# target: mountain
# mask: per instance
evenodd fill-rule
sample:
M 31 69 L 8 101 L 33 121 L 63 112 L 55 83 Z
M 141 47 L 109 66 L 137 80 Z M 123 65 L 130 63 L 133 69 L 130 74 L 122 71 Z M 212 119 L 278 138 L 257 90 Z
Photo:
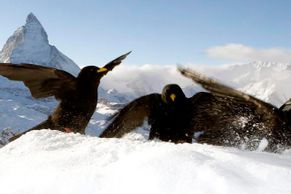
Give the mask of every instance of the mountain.
M 208 68 L 203 71 L 223 81 L 227 84 L 246 92 L 275 105 L 280 106 L 290 98 L 291 98 L 291 91 L 289 85 L 291 82 L 291 63 L 285 63 L 269 62 L 257 61 L 246 64 L 236 65 L 231 65 L 224 67 Z
M 77 64 L 76 64 L 70 59 L 59 51 L 55 46 L 50 45 L 48 39 L 48 35 L 39 21 L 31 12 L 27 17 L 25 25 L 17 29 L 11 37 L 7 41 L 0 53 L 0 62 L 11 63 L 32 63 L 64 70 L 76 76 L 80 70 Z

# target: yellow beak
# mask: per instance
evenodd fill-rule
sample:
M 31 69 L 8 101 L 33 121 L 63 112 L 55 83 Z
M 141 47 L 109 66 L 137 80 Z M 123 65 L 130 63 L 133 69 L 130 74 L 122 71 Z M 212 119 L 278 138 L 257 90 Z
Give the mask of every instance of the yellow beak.
M 100 73 L 108 71 L 108 69 L 103 67 L 99 69 L 98 68 L 97 72 Z
M 176 95 L 175 94 L 171 94 L 170 97 L 172 100 L 174 102 L 176 98 Z

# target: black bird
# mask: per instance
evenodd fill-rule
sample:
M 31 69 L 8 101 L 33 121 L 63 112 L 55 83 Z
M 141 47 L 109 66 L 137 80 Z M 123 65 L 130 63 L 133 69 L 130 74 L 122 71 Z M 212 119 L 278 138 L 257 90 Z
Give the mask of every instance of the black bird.
M 268 151 L 277 151 L 281 149 L 290 147 L 291 143 L 291 132 L 290 128 L 291 118 L 291 100 L 288 101 L 279 109 L 272 105 L 247 94 L 233 89 L 192 71 L 180 68 L 180 72 L 187 77 L 202 85 L 205 89 L 211 92 L 200 92 L 194 95 L 190 98 L 186 98 L 183 92 L 179 86 L 174 84 L 166 86 L 161 94 L 152 94 L 138 98 L 130 103 L 121 110 L 101 135 L 100 137 L 121 137 L 125 134 L 142 125 L 147 117 L 148 122 L 151 126 L 149 139 L 157 138 L 164 141 L 170 141 L 175 143 L 192 142 L 192 136 L 197 143 L 205 143 L 215 145 L 237 147 L 250 150 L 254 150 L 261 146 L 261 149 Z M 265 145 L 262 143 L 264 139 L 267 141 Z
M 85 133 L 85 129 L 90 119 L 96 108 L 98 97 L 98 93 L 97 91 L 101 78 L 124 60 L 130 52 L 117 58 L 101 68 L 94 66 L 88 66 L 83 68 L 77 77 L 75 77 L 68 72 L 52 68 L 29 64 L 16 64 L 0 63 L 0 75 L 4 76 L 11 80 L 22 81 L 29 89 L 34 98 L 43 98 L 53 96 L 60 101 L 59 105 L 57 107 L 47 120 L 28 130 L 28 131 L 47 128 L 68 132 L 77 132 L 83 134 Z M 10 140 L 14 140 L 24 133 L 21 133 Z
M 155 93 L 143 96 L 133 101 L 126 106 L 117 114 L 113 120 L 100 136 L 101 137 L 120 137 L 129 132 L 142 125 L 146 119 L 151 126 L 150 130 L 149 139 L 157 138 L 163 141 L 168 141 L 176 143 L 181 143 L 186 142 L 191 143 L 192 141 L 193 131 L 191 127 L 192 123 L 190 122 L 192 117 L 193 105 L 198 98 L 205 93 L 201 93 L 190 98 L 187 98 L 180 87 L 176 84 L 165 85 L 162 94 Z
M 202 98 L 196 103 L 195 108 L 193 127 L 194 131 L 201 131 L 205 132 L 197 139 L 197 142 L 226 146 L 243 147 L 252 150 L 256 149 L 261 145 L 262 147 L 262 140 L 266 140 L 263 149 L 266 151 L 276 152 L 286 148 L 290 148 L 291 144 L 291 100 L 288 101 L 279 108 L 245 93 L 234 89 L 189 69 L 179 68 L 179 71 L 185 76 L 191 79 L 195 82 L 199 84 L 205 89 L 211 92 L 212 97 L 207 99 L 206 98 Z M 212 123 L 209 125 L 209 120 Z
M 150 129 L 149 139 L 157 138 L 163 141 L 167 141 L 177 143 L 191 143 L 195 132 L 204 133 L 195 140 L 200 142 L 207 137 L 208 131 L 214 131 L 219 134 L 219 132 L 216 127 L 217 125 L 230 128 L 232 126 L 237 127 L 235 123 L 238 116 L 247 116 L 252 112 L 254 112 L 256 107 L 249 104 L 246 105 L 243 103 L 228 97 L 216 96 L 210 93 L 204 92 L 200 92 L 189 98 L 185 96 L 181 88 L 175 84 L 171 84 L 164 87 L 162 94 L 152 94 L 141 97 L 133 101 L 123 108 L 113 119 L 113 120 L 100 136 L 101 137 L 120 137 L 129 132 L 142 125 L 147 118 Z M 218 145 L 219 143 L 222 144 L 219 139 L 213 139 L 212 144 Z M 229 142 L 233 147 L 236 142 L 234 140 Z M 224 105 L 226 101 L 228 105 Z M 222 118 L 227 118 L 227 121 Z

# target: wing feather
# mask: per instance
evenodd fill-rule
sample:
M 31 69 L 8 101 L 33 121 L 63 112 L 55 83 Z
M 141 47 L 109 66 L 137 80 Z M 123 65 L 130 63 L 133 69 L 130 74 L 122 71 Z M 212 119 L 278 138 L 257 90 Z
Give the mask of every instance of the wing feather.
M 108 69 L 108 71 L 110 71 L 114 69 L 114 67 L 120 64 L 121 64 L 121 63 L 131 52 L 131 51 L 113 60 L 105 65 L 104 68 Z M 105 74 L 107 73 L 106 71 Z
M 73 90 L 75 87 L 76 82 L 76 78 L 72 75 L 67 72 L 53 68 L 46 67 L 38 65 L 30 64 L 20 64 L 0 63 L 0 75 L 1 75 L 11 80 L 22 81 L 29 89 L 33 97 L 38 98 L 43 98 L 51 96 L 55 96 L 57 99 L 61 99 L 65 96 L 67 92 Z
M 247 102 L 253 103 L 254 104 L 260 109 L 264 111 L 268 114 L 273 111 L 278 109 L 274 106 L 259 99 L 255 97 L 245 93 L 232 88 L 212 79 L 193 70 L 182 68 L 181 67 L 177 69 L 181 72 L 182 75 L 191 79 L 195 82 L 199 84 L 205 89 L 217 95 L 220 95 L 230 97 Z
M 151 94 L 139 98 L 131 102 L 122 109 L 120 111 L 113 119 L 113 122 L 109 124 L 109 125 L 100 136 L 101 137 L 121 137 L 125 134 L 130 132 L 143 124 L 145 119 L 150 115 L 153 108 L 160 100 L 161 98 L 160 94 Z
M 280 110 L 276 107 L 255 97 L 240 91 L 234 89 L 230 87 L 218 82 L 213 79 L 207 77 L 193 70 L 189 69 L 181 68 L 181 67 L 177 69 L 181 72 L 181 74 L 191 79 L 195 82 L 199 84 L 205 89 L 209 91 L 215 95 L 226 98 L 224 103 L 227 103 L 228 99 L 233 103 L 250 104 L 254 107 L 256 108 L 256 113 L 260 115 L 261 115 L 263 121 L 268 125 L 270 129 L 276 128 L 281 122 L 283 118 L 281 118 Z

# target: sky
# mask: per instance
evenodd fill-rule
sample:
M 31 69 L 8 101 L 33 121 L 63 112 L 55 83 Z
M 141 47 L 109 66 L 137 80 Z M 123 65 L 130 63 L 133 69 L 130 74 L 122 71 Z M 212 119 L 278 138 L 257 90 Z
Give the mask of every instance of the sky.
M 133 51 L 126 61 L 127 64 L 157 64 L 161 65 L 192 64 L 203 64 L 214 65 L 255 61 L 259 60 L 264 61 L 291 62 L 291 1 L 285 0 L 216 0 L 145 0 L 82 0 L 1 0 L 0 22 L 1 26 L 0 35 L 0 48 L 18 27 L 24 25 L 26 16 L 32 11 L 43 25 L 48 34 L 50 43 L 54 45 L 61 51 L 80 65 L 104 63 L 128 51 Z

